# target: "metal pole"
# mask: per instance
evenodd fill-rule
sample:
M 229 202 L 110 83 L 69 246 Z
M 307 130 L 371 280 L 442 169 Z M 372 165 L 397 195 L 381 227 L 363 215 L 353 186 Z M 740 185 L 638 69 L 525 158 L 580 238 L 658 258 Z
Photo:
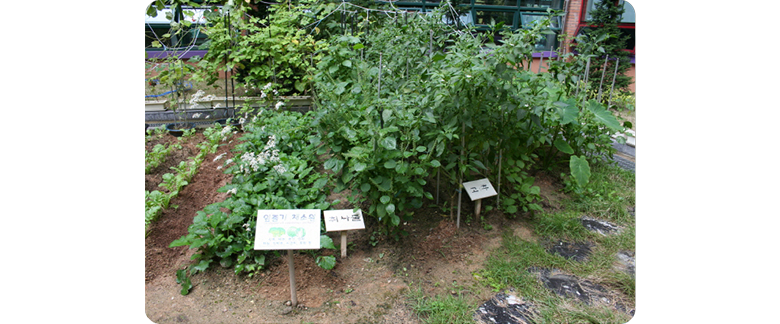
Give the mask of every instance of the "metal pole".
M 616 60 L 616 65 L 612 83 L 611 88 L 610 95 L 607 108 L 608 107 L 611 105 L 612 93 L 613 95 L 615 83 L 618 71 L 618 68 L 620 59 L 619 56 Z
M 609 59 L 609 55 L 607 53 L 603 68 L 602 69 L 602 74 L 599 86 L 597 101 L 601 102 L 602 92 L 602 87 L 606 71 L 607 65 Z

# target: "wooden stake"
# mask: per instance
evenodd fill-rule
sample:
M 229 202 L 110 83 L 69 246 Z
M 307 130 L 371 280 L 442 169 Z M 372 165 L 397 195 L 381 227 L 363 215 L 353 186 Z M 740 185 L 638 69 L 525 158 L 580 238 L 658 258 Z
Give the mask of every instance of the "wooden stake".
M 481 200 L 483 199 L 479 199 L 475 201 L 475 217 L 478 219 L 480 215 L 481 211 Z
M 341 256 L 342 258 L 346 258 L 347 254 L 347 231 L 341 231 Z
M 294 264 L 293 255 L 293 250 L 288 250 L 288 265 L 290 278 L 291 300 L 291 306 L 296 308 L 297 304 L 297 300 L 295 284 Z

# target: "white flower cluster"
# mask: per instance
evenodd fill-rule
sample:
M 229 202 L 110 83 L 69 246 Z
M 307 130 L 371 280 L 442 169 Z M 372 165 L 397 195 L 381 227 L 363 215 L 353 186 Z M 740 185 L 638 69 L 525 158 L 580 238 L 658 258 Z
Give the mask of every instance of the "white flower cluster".
M 189 101 L 190 105 L 195 105 L 200 102 L 205 101 L 210 101 L 216 99 L 216 96 L 212 95 L 208 95 L 204 96 L 205 92 L 202 90 L 198 90 L 192 97 Z
M 275 106 L 275 110 L 279 110 L 280 108 L 280 107 L 284 106 L 284 102 L 280 101 L 278 102 L 277 102 Z
M 220 133 L 221 137 L 222 135 L 222 140 L 223 142 L 227 139 L 231 132 L 231 127 L 230 127 L 226 125 L 226 127 L 225 125 Z
M 268 162 L 275 163 L 279 163 L 279 150 L 275 149 L 276 145 L 275 136 L 271 135 L 263 150 L 260 154 L 256 154 L 253 152 L 245 152 L 240 158 L 243 163 L 239 166 L 239 171 L 248 174 L 251 172 L 257 172 L 261 166 Z M 275 166 L 274 168 L 281 173 L 287 170 L 282 166 L 278 168 Z
M 264 99 L 267 95 L 266 91 L 272 86 L 272 83 L 269 83 L 265 85 L 261 91 L 260 99 Z M 278 95 L 278 91 L 276 89 L 272 89 L 272 91 L 274 95 Z

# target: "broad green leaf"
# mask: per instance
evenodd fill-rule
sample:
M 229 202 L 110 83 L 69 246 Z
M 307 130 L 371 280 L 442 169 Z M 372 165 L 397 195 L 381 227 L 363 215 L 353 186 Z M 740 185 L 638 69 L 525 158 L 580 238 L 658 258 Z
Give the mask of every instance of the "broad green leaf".
M 393 226 L 398 226 L 400 223 L 400 218 L 398 216 L 394 215 L 392 215 L 391 222 Z
M 567 154 L 574 154 L 574 150 L 571 147 L 567 142 L 560 138 L 559 138 L 554 141 L 554 143 L 555 147 L 560 151 Z
M 363 183 L 361 186 L 361 191 L 366 192 L 368 192 L 370 189 L 370 184 L 368 183 Z
M 317 256 L 316 261 L 317 265 L 324 269 L 329 270 L 333 269 L 335 266 L 336 260 L 334 256 Z
M 432 167 L 440 167 L 441 165 L 441 163 L 437 160 L 432 160 L 430 163 Z
M 396 161 L 394 160 L 389 160 L 384 163 L 384 167 L 388 169 L 392 169 L 396 167 Z
M 570 159 L 570 170 L 571 174 L 575 179 L 580 186 L 583 186 L 588 183 L 591 174 L 589 164 L 584 156 L 580 157 L 572 155 Z
M 213 261 L 209 259 L 210 260 L 201 260 L 197 265 L 193 266 L 193 268 L 191 269 L 198 271 L 198 272 L 202 272 L 206 270 L 211 262 Z
M 393 111 L 389 109 L 384 109 L 382 113 L 382 119 L 386 121 L 389 120 L 392 115 Z
M 353 49 L 358 50 L 362 49 L 363 47 L 364 49 L 364 45 L 360 43 L 353 45 Z
M 385 195 L 384 195 L 380 198 L 380 202 L 383 202 L 381 203 L 386 204 L 390 202 L 391 198 L 389 196 Z
M 314 189 L 315 188 L 318 189 L 322 188 L 327 184 L 328 180 L 327 178 L 322 178 L 318 180 L 313 184 Z
M 395 211 L 395 205 L 393 204 L 388 204 L 385 209 L 386 210 L 388 214 L 393 214 Z
M 366 167 L 367 165 L 364 163 L 360 162 L 356 162 L 353 168 L 353 169 L 355 172 L 359 172 L 363 171 Z
M 322 248 L 331 249 L 335 250 L 336 248 L 333 242 L 333 241 L 329 236 L 325 235 L 321 235 L 320 243 L 321 247 Z
M 622 128 L 616 118 L 601 104 L 594 100 L 589 100 L 587 106 L 590 111 L 593 112 L 597 120 L 614 131 L 621 131 Z
M 350 67 L 351 69 L 352 65 L 352 62 L 349 60 L 345 60 L 345 61 L 341 63 L 346 67 Z
M 390 136 L 383 138 L 380 143 L 382 146 L 390 150 L 395 150 L 397 146 L 396 142 L 396 138 L 391 136 Z
M 477 160 L 473 160 L 472 163 L 473 164 L 482 169 L 487 170 L 487 169 L 483 163 L 481 161 Z

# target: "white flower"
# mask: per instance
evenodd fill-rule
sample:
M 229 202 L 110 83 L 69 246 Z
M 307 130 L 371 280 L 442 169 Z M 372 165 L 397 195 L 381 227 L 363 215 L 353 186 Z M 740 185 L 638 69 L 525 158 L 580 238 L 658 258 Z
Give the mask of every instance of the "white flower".
M 278 164 L 273 167 L 278 173 L 283 174 L 287 171 L 283 164 Z
M 227 193 L 234 194 L 238 193 L 237 192 L 237 188 L 233 188 L 229 190 L 228 189 Z
M 197 114 L 193 114 L 192 118 L 199 118 L 201 115 L 201 113 L 195 113 Z
M 269 89 L 272 85 L 273 84 L 269 82 L 269 83 L 264 86 L 263 89 L 264 90 L 265 90 Z
M 281 109 L 279 108 L 283 106 L 284 106 L 284 102 L 280 101 L 276 103 L 275 108 L 277 110 Z
M 223 153 L 221 154 L 216 157 L 214 157 L 216 158 L 212 161 L 215 162 L 221 159 L 226 153 Z

